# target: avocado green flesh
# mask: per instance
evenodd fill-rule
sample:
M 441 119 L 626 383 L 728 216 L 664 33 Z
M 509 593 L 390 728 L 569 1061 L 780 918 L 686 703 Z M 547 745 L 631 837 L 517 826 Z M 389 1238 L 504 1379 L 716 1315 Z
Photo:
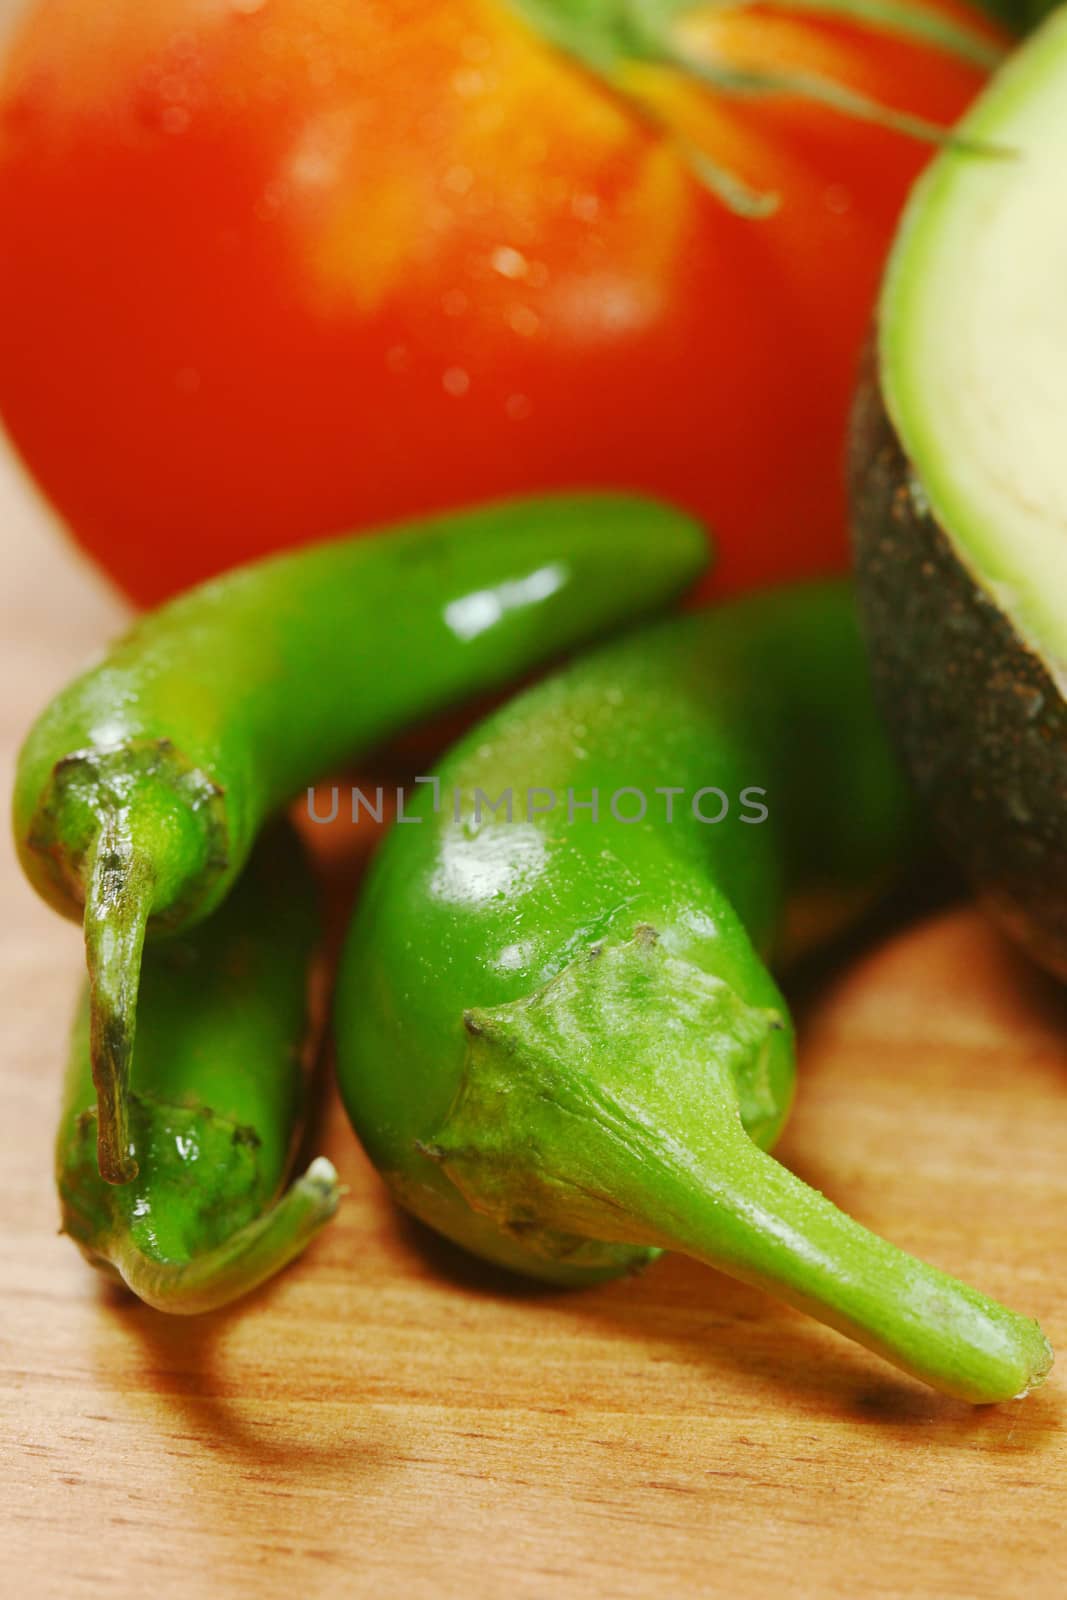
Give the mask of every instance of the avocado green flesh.
M 913 493 L 927 503 L 962 563 L 1003 613 L 1025 645 L 1040 656 L 1061 696 L 1067 694 L 1067 10 L 1060 10 L 1008 64 L 963 124 L 968 137 L 1004 150 L 985 157 L 954 148 L 941 154 L 914 192 L 889 268 L 880 314 L 880 369 L 886 408 L 916 475 Z

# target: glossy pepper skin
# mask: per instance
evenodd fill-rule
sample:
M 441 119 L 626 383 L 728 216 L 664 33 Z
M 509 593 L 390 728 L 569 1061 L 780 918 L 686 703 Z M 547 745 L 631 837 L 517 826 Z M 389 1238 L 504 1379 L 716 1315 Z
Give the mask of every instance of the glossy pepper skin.
M 863 882 L 897 858 L 909 835 L 908 807 L 872 706 L 851 596 L 843 585 L 781 591 L 651 628 L 572 664 L 477 727 L 441 767 L 441 811 L 426 790 L 419 825 L 393 831 L 380 853 L 350 930 L 339 983 L 336 1019 L 340 1084 L 355 1129 L 403 1205 L 456 1241 L 493 1260 L 551 1281 L 577 1283 L 635 1268 L 661 1248 L 682 1249 L 813 1314 L 939 1389 L 978 1402 L 1021 1395 L 1047 1371 L 1051 1353 L 1038 1327 L 871 1235 L 767 1155 L 789 1111 L 795 1048 L 786 1006 L 765 965 L 789 894 Z M 712 785 L 730 798 L 728 817 L 715 825 L 694 818 L 692 797 Z M 618 822 L 609 805 L 622 789 L 640 789 L 649 801 L 644 821 Z M 476 789 L 495 802 L 511 788 L 515 816 L 474 810 Z M 712 819 L 723 802 L 709 793 L 698 803 Z M 624 817 L 641 810 L 633 794 L 618 800 Z M 599 790 L 600 818 L 578 808 Z M 677 788 L 669 822 L 661 789 Z
M 265 817 L 309 783 L 374 743 L 449 704 L 503 684 L 545 659 L 626 620 L 648 614 L 677 595 L 704 567 L 707 546 L 695 523 L 666 507 L 632 498 L 579 496 L 506 503 L 264 561 L 194 589 L 146 618 L 46 709 L 24 743 L 15 780 L 14 825 L 20 858 L 31 883 L 59 910 L 84 922 L 90 981 L 91 1054 L 98 1095 L 100 1171 L 109 1182 L 128 1182 L 138 1170 L 126 1117 L 126 1089 L 133 1050 L 138 974 L 145 935 L 176 933 L 213 911 L 234 883 Z
M 137 1062 L 130 1093 L 130 1119 L 139 1155 L 139 1174 L 125 1186 L 108 1185 L 99 1174 L 96 1158 L 96 1114 L 89 1039 L 88 995 L 83 995 L 74 1029 L 55 1157 L 63 1227 L 93 1264 L 121 1280 L 149 1305 L 176 1314 L 214 1310 L 254 1288 L 296 1256 L 336 1210 L 339 1192 L 332 1164 L 320 1158 L 279 1198 L 304 1116 L 317 1019 L 313 993 L 319 929 L 316 889 L 298 841 L 287 825 L 267 830 L 232 895 L 216 915 L 192 931 L 147 951 L 142 971 Z

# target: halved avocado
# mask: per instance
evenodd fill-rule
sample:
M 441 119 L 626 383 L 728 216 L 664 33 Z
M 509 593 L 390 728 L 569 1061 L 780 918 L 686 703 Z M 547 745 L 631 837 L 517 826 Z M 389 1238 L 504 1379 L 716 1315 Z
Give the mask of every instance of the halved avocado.
M 920 792 L 944 836 L 999 920 L 1046 967 L 1067 980 L 1067 12 L 1056 12 L 999 74 L 961 127 L 968 141 L 941 153 L 911 195 L 884 282 L 873 355 L 856 403 L 850 463 L 854 542 L 861 599 L 880 700 Z M 996 151 L 973 153 L 973 142 Z

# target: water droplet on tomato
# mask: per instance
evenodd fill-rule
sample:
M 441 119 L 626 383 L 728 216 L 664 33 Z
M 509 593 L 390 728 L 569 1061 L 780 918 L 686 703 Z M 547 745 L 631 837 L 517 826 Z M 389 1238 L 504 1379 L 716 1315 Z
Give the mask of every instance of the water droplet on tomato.
M 471 380 L 469 375 L 463 368 L 453 367 L 446 370 L 442 377 L 442 384 L 446 392 L 453 397 L 459 398 L 467 395 L 471 386 Z
M 474 173 L 470 167 L 463 165 L 454 165 L 448 169 L 443 178 L 443 186 L 453 193 L 460 195 L 466 195 L 474 184 Z
M 540 328 L 540 317 L 529 306 L 516 306 L 510 312 L 508 318 L 509 324 L 514 332 L 525 338 L 532 338 L 537 334 Z
M 479 95 L 485 92 L 486 86 L 486 81 L 483 73 L 475 68 L 459 68 L 452 76 L 452 86 L 458 95 L 465 98 Z
M 533 408 L 532 402 L 526 394 L 516 393 L 509 396 L 505 403 L 505 414 L 509 421 L 520 422 L 527 420 L 532 414 Z
M 596 220 L 599 214 L 600 206 L 599 197 L 594 194 L 585 193 L 572 195 L 570 203 L 570 209 L 574 217 L 580 221 L 590 223 Z
M 190 125 L 197 96 L 195 80 L 191 78 L 188 69 L 161 71 L 154 69 L 145 72 L 136 86 L 134 101 L 135 112 L 139 120 L 149 129 L 173 135 L 183 134 Z
M 523 254 L 513 247 L 504 245 L 496 248 L 490 258 L 493 269 L 502 276 L 512 280 L 520 280 L 525 276 L 527 269 L 527 261 Z
M 250 16 L 262 11 L 267 4 L 267 0 L 228 0 L 231 12 L 239 16 Z

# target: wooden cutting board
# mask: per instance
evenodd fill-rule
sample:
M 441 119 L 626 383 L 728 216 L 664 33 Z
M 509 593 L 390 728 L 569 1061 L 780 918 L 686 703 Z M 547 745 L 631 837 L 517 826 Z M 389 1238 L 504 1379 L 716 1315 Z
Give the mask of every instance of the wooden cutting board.
M 49 1164 L 67 1021 L 80 971 L 79 935 L 33 899 L 6 850 L 2 862 L 0 1113 L 0 1522 L 4 1588 L 37 1596 L 258 1596 L 566 1597 L 812 1596 L 1051 1597 L 1067 1594 L 1067 1413 L 1062 1375 L 1025 1402 L 982 1411 L 937 1398 L 824 1328 L 681 1258 L 665 1259 L 639 1279 L 573 1295 L 523 1287 L 419 1232 L 392 1209 L 334 1103 L 323 1138 L 350 1191 L 335 1223 L 294 1268 L 231 1314 L 171 1321 L 109 1291 L 57 1231 Z M 802 1009 L 802 1090 L 781 1155 L 865 1223 L 1036 1317 L 1067 1353 L 1067 1002 L 964 907 L 884 934 L 807 987 Z M 122 620 L 121 608 L 53 530 L 7 463 L 0 461 L 0 591 L 4 607 L 0 711 L 6 790 L 15 744 L 39 705 Z

